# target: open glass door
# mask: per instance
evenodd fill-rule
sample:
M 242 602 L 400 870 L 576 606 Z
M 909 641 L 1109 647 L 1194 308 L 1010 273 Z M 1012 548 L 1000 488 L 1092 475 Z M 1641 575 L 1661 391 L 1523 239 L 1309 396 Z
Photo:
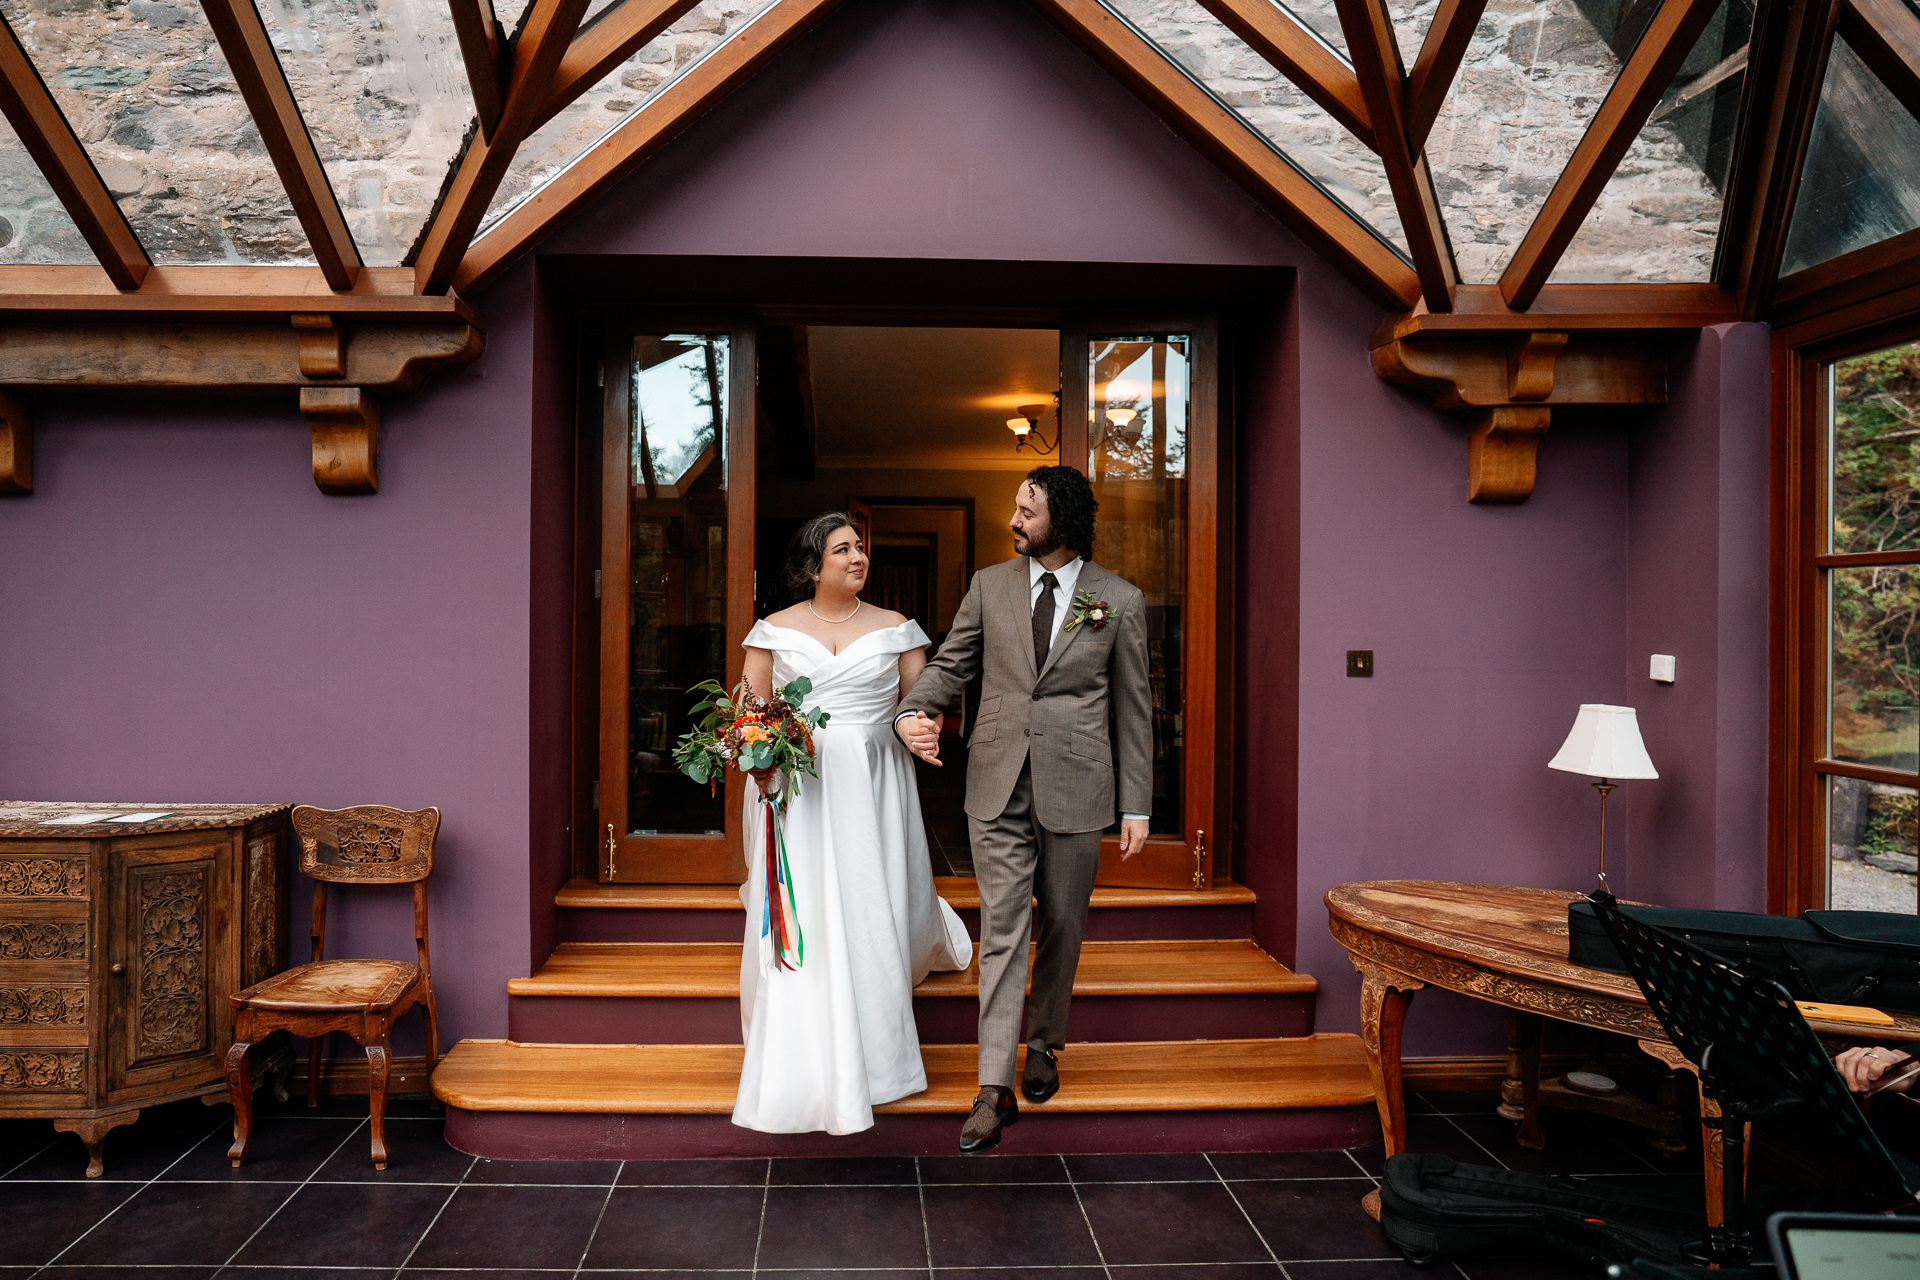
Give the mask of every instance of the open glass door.
M 1173 326 L 1101 329 L 1063 333 L 1063 405 L 1084 405 L 1078 414 L 1062 410 L 1062 460 L 1086 470 L 1097 501 L 1095 560 L 1145 592 L 1153 711 L 1153 808 L 1148 846 L 1124 864 L 1119 860 L 1117 829 L 1104 844 L 1098 883 L 1113 886 L 1209 888 L 1222 846 L 1216 788 L 1219 492 L 1215 328 L 1198 320 Z
M 671 747 L 689 728 L 690 686 L 705 679 L 737 683 L 743 662 L 741 644 L 752 622 L 754 345 L 752 330 L 623 333 L 609 342 L 603 358 L 601 577 L 601 662 L 598 877 L 603 882 L 737 884 L 745 878 L 739 827 L 744 790 L 732 772 L 718 789 L 695 785 L 673 766 Z

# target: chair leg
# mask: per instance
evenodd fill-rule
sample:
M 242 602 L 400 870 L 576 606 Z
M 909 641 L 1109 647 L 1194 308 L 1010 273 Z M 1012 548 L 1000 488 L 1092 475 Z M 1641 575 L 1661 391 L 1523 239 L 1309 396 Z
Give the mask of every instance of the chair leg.
M 432 1109 L 440 1109 L 441 1105 L 439 1099 L 431 1093 L 431 1078 L 437 1067 L 437 1010 L 433 994 L 430 987 L 422 1007 L 426 1047 L 427 1073 L 429 1088 L 429 1104 Z
M 389 1076 L 389 1058 L 386 1038 L 382 1036 L 380 1040 L 366 1047 L 369 1077 L 369 1097 L 372 1161 L 376 1169 L 385 1170 L 389 1157 L 384 1132 L 384 1125 Z
M 232 1166 L 237 1168 L 242 1164 L 250 1138 L 252 1088 L 248 1064 L 249 1042 L 235 1041 L 226 1055 L 225 1068 L 229 1100 L 234 1110 L 234 1139 L 228 1153 Z
M 318 1095 L 318 1079 L 328 1033 L 322 1032 L 309 1038 L 308 1045 L 308 1066 L 307 1070 L 308 1104 L 310 1108 L 317 1107 Z

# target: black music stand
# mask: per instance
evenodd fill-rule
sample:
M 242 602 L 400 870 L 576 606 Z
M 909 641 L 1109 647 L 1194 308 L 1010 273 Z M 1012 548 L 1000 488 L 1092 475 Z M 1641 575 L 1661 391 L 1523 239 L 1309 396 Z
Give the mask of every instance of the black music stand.
M 1595 911 L 1673 1044 L 1698 1068 L 1702 1096 L 1720 1105 L 1722 1117 L 1703 1122 L 1722 1131 L 1723 1223 L 1709 1229 L 1709 1239 L 1687 1247 L 1687 1257 L 1704 1265 L 1745 1265 L 1753 1247 L 1744 1225 L 1742 1144 L 1745 1123 L 1757 1120 L 1778 1121 L 1785 1142 L 1843 1160 L 1853 1186 L 1875 1208 L 1911 1204 L 1916 1193 L 1870 1127 L 1825 1050 L 1784 987 L 1771 979 L 1753 976 L 1664 930 L 1632 919 L 1611 902 L 1594 901 Z

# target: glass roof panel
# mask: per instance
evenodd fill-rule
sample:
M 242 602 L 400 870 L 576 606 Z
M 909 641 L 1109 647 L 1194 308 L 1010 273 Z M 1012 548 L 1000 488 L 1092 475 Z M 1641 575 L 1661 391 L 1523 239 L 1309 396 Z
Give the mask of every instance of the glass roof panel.
M 1834 36 L 1781 268 L 1784 276 L 1920 226 L 1920 125 L 1879 81 L 1841 37 Z
M 1344 34 L 1333 0 L 1271 0 L 1276 6 L 1285 10 L 1316 34 L 1344 58 L 1348 57 Z
M 1601 193 L 1549 279 L 1555 283 L 1696 282 L 1710 280 L 1741 100 L 1754 13 L 1752 0 L 1723 0 Z
M 0 263 L 51 264 L 90 264 L 98 261 L 7 120 L 0 115 Z
M 473 102 L 448 5 L 427 0 L 255 0 L 339 204 L 364 260 L 374 266 L 399 265 L 422 231 L 474 116 Z
M 1386 0 L 1386 6 L 1395 32 L 1404 71 L 1410 72 L 1416 64 L 1418 55 L 1440 0 Z
M 528 137 L 517 151 L 512 166 L 496 194 L 480 229 L 482 235 L 522 201 L 535 193 L 639 111 L 665 87 L 765 11 L 773 0 L 705 0 Z
M 1194 0 L 1104 0 L 1105 5 L 1132 23 L 1172 61 L 1242 119 L 1297 168 L 1406 257 L 1405 238 L 1379 158 Z
M 312 263 L 308 242 L 249 115 L 221 51 L 195 0 L 134 0 L 124 5 L 0 0 L 0 7 L 151 258 L 161 264 L 220 263 Z
M 1498 279 L 1658 6 L 1657 0 L 1523 0 L 1506 8 L 1490 6 L 1480 22 L 1428 140 L 1427 151 L 1462 283 L 1490 283 Z

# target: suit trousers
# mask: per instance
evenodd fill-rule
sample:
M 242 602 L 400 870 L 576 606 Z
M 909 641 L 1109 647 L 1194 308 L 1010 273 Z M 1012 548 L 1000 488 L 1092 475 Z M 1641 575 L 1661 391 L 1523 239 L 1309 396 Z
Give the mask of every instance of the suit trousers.
M 1023 1004 L 1026 1012 L 1026 1042 L 1030 1048 L 1056 1051 L 1064 1046 L 1067 1018 L 1104 832 L 1056 833 L 1043 828 L 1034 813 L 1031 765 L 1024 767 L 1003 812 L 989 820 L 968 816 L 975 871 L 981 902 L 979 1052 L 979 1084 L 1013 1088 Z M 1039 912 L 1038 936 L 1032 959 L 1032 993 L 1026 994 L 1035 904 Z

